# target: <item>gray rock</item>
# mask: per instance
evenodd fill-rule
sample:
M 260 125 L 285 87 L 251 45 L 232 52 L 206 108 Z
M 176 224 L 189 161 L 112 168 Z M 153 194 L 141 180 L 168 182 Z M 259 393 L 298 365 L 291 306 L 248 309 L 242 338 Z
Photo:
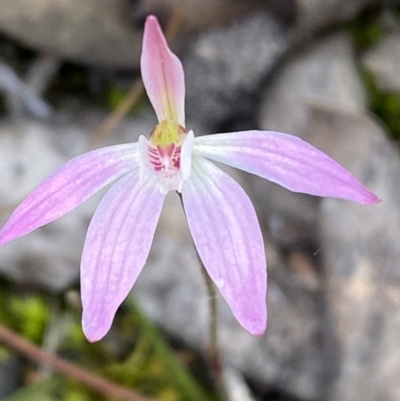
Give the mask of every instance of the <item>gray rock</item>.
M 373 73 L 379 88 L 384 91 L 395 92 L 400 93 L 400 33 L 396 32 L 387 36 L 375 46 L 368 51 L 363 57 L 362 61 L 365 68 L 369 70 Z
M 19 40 L 26 45 L 45 52 L 53 53 L 59 57 L 78 62 L 105 67 L 131 68 L 137 66 L 141 47 L 141 32 L 133 30 L 126 17 L 126 6 L 123 1 L 106 0 L 1 0 L 0 31 Z
M 259 117 L 259 124 L 262 129 L 285 132 L 301 136 L 307 125 L 310 113 L 310 104 L 322 102 L 335 104 L 340 107 L 351 109 L 364 109 L 366 105 L 366 94 L 355 64 L 352 41 L 349 35 L 345 33 L 338 33 L 319 42 L 292 58 L 288 59 L 274 81 L 265 90 L 264 99 L 260 108 Z
M 202 34 L 194 41 L 183 59 L 186 77 L 187 93 L 186 111 L 189 124 L 203 127 L 203 131 L 211 132 L 221 123 L 236 113 L 244 113 L 250 110 L 253 104 L 249 102 L 261 81 L 271 69 L 285 50 L 287 43 L 287 32 L 269 15 L 262 13 L 256 13 L 230 26 L 209 31 Z
M 199 31 L 226 24 L 264 6 L 263 0 L 216 0 L 212 2 L 201 0 L 187 0 L 183 8 L 180 0 L 143 0 L 139 2 L 107 0 L 2 0 L 1 4 L 2 12 L 0 16 L 0 31 L 22 42 L 27 46 L 44 52 L 51 53 L 60 58 L 76 62 L 104 67 L 119 68 L 138 68 L 141 45 L 142 29 L 135 28 L 135 22 L 140 21 L 148 14 L 153 13 L 159 16 L 161 21 L 165 23 L 172 17 L 178 19 L 179 31 L 183 36 L 188 32 Z
M 228 397 L 230 401 L 255 401 L 250 391 L 248 386 L 243 377 L 238 371 L 234 369 L 230 366 L 226 366 L 224 370 L 224 385 L 229 393 Z
M 255 10 L 269 10 L 289 21 L 296 21 L 298 29 L 302 32 L 318 29 L 350 17 L 367 5 L 384 2 L 380 0 L 270 0 L 266 2 L 262 0 L 217 0 L 210 2 L 203 0 L 186 0 L 183 8 L 180 0 L 142 0 L 133 7 L 130 1 L 100 0 L 1 0 L 2 12 L 0 16 L 0 31 L 35 49 L 45 52 L 53 53 L 58 57 L 81 63 L 116 68 L 137 68 L 141 42 L 141 31 L 135 30 L 129 19 L 139 20 L 148 13 L 156 13 L 164 22 L 173 15 L 180 16 L 179 29 L 183 35 L 188 32 L 199 31 L 226 24 L 239 19 Z M 261 37 L 251 44 L 255 45 Z M 232 52 L 237 56 L 238 50 Z
M 381 126 L 369 116 L 318 107 L 314 109 L 307 139 L 328 153 L 351 171 L 382 199 L 382 203 L 372 207 L 361 206 L 353 203 L 330 199 L 323 200 L 320 219 L 323 241 L 322 255 L 325 269 L 327 300 L 333 319 L 332 324 L 333 334 L 336 339 L 336 362 L 340 368 L 326 399 L 330 401 L 351 401 L 359 399 L 367 401 L 398 401 L 400 397 L 400 355 L 398 351 L 400 340 L 400 271 L 398 263 L 400 256 L 400 161 L 397 149 L 387 138 Z
M 211 2 L 206 0 L 185 0 L 184 6 L 181 0 L 139 0 L 132 16 L 136 18 L 150 14 L 154 14 L 158 16 L 161 21 L 165 23 L 172 16 L 177 16 L 179 19 L 179 31 L 186 33 L 198 32 L 230 23 L 235 20 L 241 19 L 252 11 L 264 7 L 265 3 L 263 0 L 215 0 Z
M 361 10 L 374 4 L 381 4 L 385 2 L 385 0 L 297 0 L 297 26 L 299 31 L 306 32 L 328 27 L 335 23 L 352 18 Z
M 252 10 L 268 10 L 292 25 L 297 26 L 297 33 L 303 33 L 329 27 L 340 21 L 354 17 L 361 10 L 374 4 L 384 3 L 386 0 L 267 0 L 215 0 L 211 2 L 204 0 L 186 0 L 183 8 L 180 0 L 139 0 L 138 13 L 154 13 L 160 16 L 162 20 L 166 20 L 174 11 L 182 15 L 181 28 L 185 31 L 199 31 L 223 24 L 242 17 Z

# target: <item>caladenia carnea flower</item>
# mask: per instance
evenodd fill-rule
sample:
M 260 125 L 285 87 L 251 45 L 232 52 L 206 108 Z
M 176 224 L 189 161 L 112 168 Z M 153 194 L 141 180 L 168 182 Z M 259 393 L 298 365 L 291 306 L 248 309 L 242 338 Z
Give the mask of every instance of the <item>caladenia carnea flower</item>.
M 141 61 L 142 78 L 148 95 L 157 115 L 158 123 L 148 139 L 142 136 L 137 143 L 125 144 L 98 149 L 72 159 L 49 177 L 16 209 L 0 233 L 0 245 L 30 232 L 64 215 L 111 182 L 116 181 L 103 198 L 91 221 L 84 246 L 81 264 L 81 292 L 83 307 L 83 330 L 90 341 L 99 340 L 108 332 L 117 309 L 129 292 L 146 262 L 166 193 L 177 190 L 181 194 L 189 228 L 199 255 L 209 275 L 229 305 L 238 322 L 253 335 L 261 335 L 266 327 L 266 260 L 262 235 L 252 203 L 242 188 L 230 177 L 209 160 L 220 162 L 260 176 L 293 191 L 326 197 L 335 197 L 370 205 L 379 202 L 378 198 L 364 187 L 358 180 L 336 162 L 320 151 L 297 137 L 282 133 L 265 131 L 249 131 L 210 135 L 196 138 L 185 126 L 184 100 L 185 89 L 183 68 L 180 61 L 169 49 L 156 18 L 150 15 L 146 20 Z

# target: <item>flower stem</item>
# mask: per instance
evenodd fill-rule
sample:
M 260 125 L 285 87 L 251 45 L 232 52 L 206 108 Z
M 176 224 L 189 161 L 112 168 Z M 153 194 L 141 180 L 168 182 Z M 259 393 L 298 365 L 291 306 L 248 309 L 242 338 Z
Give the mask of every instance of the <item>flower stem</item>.
M 202 272 L 205 282 L 207 290 L 209 309 L 210 314 L 209 319 L 209 327 L 208 336 L 207 352 L 211 366 L 213 367 L 213 371 L 219 375 L 220 375 L 222 368 L 221 363 L 221 359 L 218 344 L 218 321 L 217 323 L 218 315 L 216 293 L 215 287 L 211 279 L 206 271 L 202 265 Z
M 198 254 L 197 255 L 201 265 L 201 269 L 205 282 L 207 290 L 209 309 L 210 314 L 209 321 L 208 342 L 206 347 L 206 351 L 214 380 L 220 394 L 222 400 L 229 401 L 228 392 L 225 385 L 224 376 L 224 367 L 219 347 L 218 334 L 218 315 L 216 287 L 208 274 Z

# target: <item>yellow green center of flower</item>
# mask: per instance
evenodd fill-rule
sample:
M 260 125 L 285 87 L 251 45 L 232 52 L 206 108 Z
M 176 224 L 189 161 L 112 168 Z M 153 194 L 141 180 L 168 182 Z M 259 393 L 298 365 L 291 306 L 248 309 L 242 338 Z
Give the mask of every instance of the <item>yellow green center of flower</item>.
M 180 187 L 182 182 L 181 173 L 180 174 L 182 144 L 184 143 L 187 132 L 184 128 L 172 120 L 166 119 L 157 125 L 151 134 L 147 151 L 147 156 L 152 169 L 164 183 L 166 190 L 175 189 Z
M 187 132 L 184 128 L 174 121 L 167 119 L 157 124 L 150 137 L 150 141 L 152 145 L 163 148 L 168 147 L 172 145 L 179 146 L 181 145 L 187 133 Z

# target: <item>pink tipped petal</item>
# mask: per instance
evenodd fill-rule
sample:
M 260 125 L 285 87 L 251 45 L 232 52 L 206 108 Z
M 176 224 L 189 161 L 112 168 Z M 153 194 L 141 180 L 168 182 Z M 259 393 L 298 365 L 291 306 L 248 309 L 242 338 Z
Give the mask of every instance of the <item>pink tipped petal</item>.
M 100 189 L 131 170 L 138 167 L 138 155 L 137 144 L 125 144 L 102 148 L 79 156 L 66 163 L 50 176 L 26 199 L 16 209 L 0 232 L 0 245 L 31 232 L 36 229 L 60 217 L 76 207 Z
M 292 191 L 326 197 L 342 198 L 364 204 L 376 204 L 380 200 L 344 168 L 321 151 L 297 137 L 282 133 L 267 131 L 245 131 L 223 134 L 218 134 L 196 138 L 194 149 L 194 154 L 209 158 L 260 176 L 276 183 Z
M 139 184 L 139 173 L 137 169 L 124 177 L 112 187 L 103 199 L 95 213 L 88 230 L 81 262 L 81 292 L 83 307 L 82 323 L 84 332 L 89 341 L 98 341 L 108 332 L 117 309 L 129 292 L 142 269 L 147 259 L 165 196 L 161 194 L 157 187 L 149 181 L 143 184 Z
M 172 120 L 185 127 L 184 101 L 185 93 L 184 74 L 182 65 L 179 59 L 170 50 L 157 20 L 155 16 L 149 16 L 146 20 L 143 41 L 143 46 L 141 58 L 141 66 L 142 78 L 149 98 L 155 110 L 159 122 L 168 119 Z
M 183 200 L 188 222 L 197 250 L 204 265 L 212 279 L 229 305 L 234 315 L 242 326 L 254 335 L 261 335 L 266 327 L 266 263 L 263 239 L 257 218 L 252 203 L 242 188 L 230 177 L 210 162 L 202 158 L 195 158 L 193 160 L 193 169 L 191 178 L 183 187 Z

